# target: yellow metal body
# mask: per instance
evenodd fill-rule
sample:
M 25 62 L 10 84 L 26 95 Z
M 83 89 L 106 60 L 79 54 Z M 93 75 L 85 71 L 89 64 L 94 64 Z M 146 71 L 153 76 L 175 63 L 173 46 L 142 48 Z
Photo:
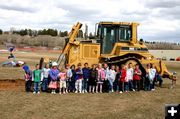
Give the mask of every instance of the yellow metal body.
M 69 53 L 68 57 L 69 56 L 67 60 L 68 60 L 68 64 L 73 65 L 73 64 L 77 66 L 78 63 L 83 63 L 81 64 L 87 63 L 91 64 L 89 65 L 96 64 L 99 62 L 100 54 L 100 45 L 98 44 L 84 44 L 80 43 L 79 45 L 73 45 L 69 52 Z
M 75 41 L 75 39 L 82 24 L 78 23 L 75 25 L 69 35 L 69 41 L 65 47 L 62 53 L 65 55 L 66 55 L 67 63 L 70 65 L 76 65 L 76 67 L 78 63 L 82 63 L 83 64 L 87 62 L 90 65 L 94 64 L 98 64 L 99 62 L 103 62 L 106 60 L 104 59 L 109 59 L 117 57 L 126 56 L 126 57 L 123 58 L 128 58 L 127 56 L 131 56 L 136 57 L 145 69 L 146 64 L 151 63 L 153 63 L 156 67 L 159 73 L 163 75 L 167 75 L 170 77 L 173 75 L 169 72 L 168 71 L 165 65 L 162 61 L 158 60 L 152 55 L 150 54 L 148 50 L 142 51 L 144 50 L 135 50 L 138 49 L 143 49 L 141 48 L 147 49 L 147 48 L 144 44 L 139 42 L 137 38 L 137 26 L 139 25 L 138 23 L 118 22 L 101 22 L 98 24 L 103 24 L 118 25 L 116 24 L 125 25 L 130 25 L 132 29 L 132 36 L 130 42 L 116 42 L 110 54 L 101 54 L 101 47 L 100 43 L 84 42 L 79 41 Z M 128 48 L 128 50 L 122 50 L 123 46 L 124 47 Z

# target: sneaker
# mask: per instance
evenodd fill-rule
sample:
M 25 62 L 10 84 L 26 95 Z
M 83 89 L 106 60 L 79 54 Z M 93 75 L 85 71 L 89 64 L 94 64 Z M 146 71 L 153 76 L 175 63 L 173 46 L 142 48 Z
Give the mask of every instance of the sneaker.
M 85 93 L 87 93 L 87 90 L 85 90 Z
M 132 89 L 132 91 L 135 91 L 135 89 Z
M 113 93 L 114 91 L 115 90 L 110 91 Z
M 128 91 L 126 91 L 124 92 L 128 93 Z
M 33 93 L 34 94 L 36 94 L 35 90 Z
M 121 90 L 119 93 L 123 93 Z
M 102 93 L 102 91 L 99 92 Z
M 76 90 L 75 93 L 78 93 Z
M 98 93 L 98 91 L 95 92 Z
M 66 92 L 63 92 L 63 94 L 66 94 Z
M 151 89 L 151 91 L 154 91 L 156 89 Z
M 82 93 L 80 90 L 79 93 Z
M 38 94 L 40 94 L 39 90 L 37 93 Z
M 84 91 L 83 89 L 82 93 L 86 92 Z
M 60 91 L 59 94 L 62 94 Z
M 52 94 L 54 94 L 53 90 L 51 93 Z

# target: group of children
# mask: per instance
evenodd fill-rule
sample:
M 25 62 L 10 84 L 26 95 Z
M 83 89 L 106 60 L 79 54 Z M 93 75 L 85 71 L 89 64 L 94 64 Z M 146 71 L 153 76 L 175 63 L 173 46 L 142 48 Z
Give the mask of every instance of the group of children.
M 24 65 L 23 68 L 25 72 L 25 83 L 26 81 L 25 87 L 26 91 L 31 92 L 32 82 L 34 82 L 34 88 L 33 93 L 35 94 L 39 94 L 41 89 L 44 92 L 49 92 L 49 91 L 53 94 L 59 93 L 60 94 L 64 94 L 72 92 L 77 93 L 88 93 L 116 92 L 120 93 L 132 91 L 139 91 L 142 87 L 142 85 L 145 91 L 155 90 L 154 85 L 157 80 L 158 80 L 161 87 L 162 83 L 162 79 L 159 73 L 157 73 L 156 69 L 153 64 L 148 64 L 145 73 L 147 74 L 144 76 L 137 63 L 135 66 L 131 63 L 127 64 L 127 66 L 123 64 L 122 64 L 120 68 L 119 66 L 111 65 L 110 69 L 107 63 L 103 64 L 99 63 L 98 65 L 94 64 L 91 69 L 86 62 L 84 65 L 84 67 L 82 67 L 81 63 L 78 64 L 76 69 L 75 65 L 70 66 L 68 65 L 64 68 L 60 70 L 57 67 L 57 63 L 53 61 L 51 69 L 47 63 L 43 69 L 39 69 L 38 63 L 35 67 L 37 68 L 33 71 L 31 71 L 27 65 Z

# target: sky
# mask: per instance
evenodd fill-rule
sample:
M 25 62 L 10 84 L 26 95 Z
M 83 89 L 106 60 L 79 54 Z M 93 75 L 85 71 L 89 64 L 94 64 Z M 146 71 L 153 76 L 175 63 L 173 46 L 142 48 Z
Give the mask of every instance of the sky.
M 180 42 L 180 0 L 1 0 L 0 5 L 0 29 L 7 30 L 14 28 L 18 30 L 28 28 L 37 30 L 47 28 L 52 28 L 60 30 L 65 30 L 70 31 L 72 26 L 78 21 L 84 24 L 88 24 L 89 32 L 95 32 L 95 24 L 101 21 L 114 21 L 137 22 L 141 24 L 138 27 L 138 39 L 142 38 L 146 41 L 157 41 L 176 42 Z

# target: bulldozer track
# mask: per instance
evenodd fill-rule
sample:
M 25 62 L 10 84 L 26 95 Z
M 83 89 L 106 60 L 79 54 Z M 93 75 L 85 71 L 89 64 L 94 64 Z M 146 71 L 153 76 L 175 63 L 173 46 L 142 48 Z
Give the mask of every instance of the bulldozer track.
M 118 57 L 123 59 L 113 61 L 105 62 L 111 65 L 114 64 L 125 64 L 127 61 L 132 60 L 136 61 L 137 63 L 138 65 L 139 63 L 140 68 L 142 71 L 143 75 L 145 75 L 145 71 L 146 73 L 145 69 L 141 63 L 138 58 L 132 57 L 125 58 L 121 57 Z

